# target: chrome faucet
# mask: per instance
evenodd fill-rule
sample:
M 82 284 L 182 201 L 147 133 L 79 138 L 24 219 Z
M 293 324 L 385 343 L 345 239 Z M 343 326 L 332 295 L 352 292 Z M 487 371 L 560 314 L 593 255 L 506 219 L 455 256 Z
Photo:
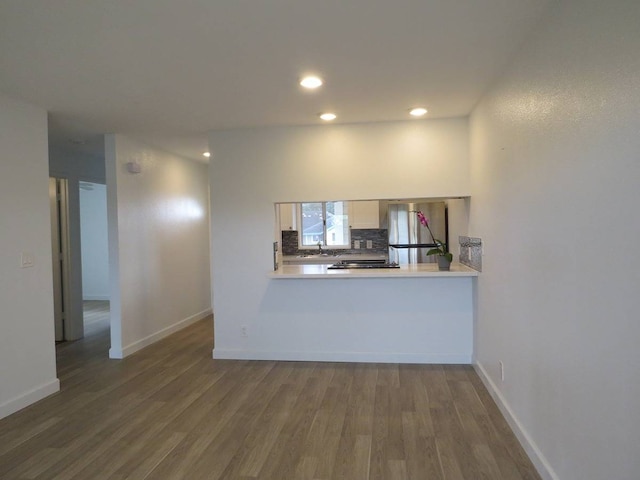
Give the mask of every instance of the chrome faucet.
M 321 255 L 323 251 L 322 250 L 322 242 L 318 241 L 317 244 L 319 251 L 319 252 Z

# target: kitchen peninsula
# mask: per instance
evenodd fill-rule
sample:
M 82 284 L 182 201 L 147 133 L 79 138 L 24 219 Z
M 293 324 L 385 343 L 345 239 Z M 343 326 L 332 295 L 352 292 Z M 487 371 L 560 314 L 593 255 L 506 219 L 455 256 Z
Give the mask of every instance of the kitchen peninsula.
M 235 283 L 230 292 L 245 292 L 241 300 L 229 305 L 224 296 L 218 297 L 216 313 L 229 321 L 216 324 L 216 343 L 213 358 L 228 359 L 349 362 L 468 364 L 473 360 L 474 319 L 474 293 L 478 272 L 455 261 L 449 271 L 440 271 L 426 253 L 433 239 L 425 237 L 427 231 L 418 222 L 413 210 L 426 210 L 433 203 L 445 207 L 429 212 L 433 231 L 444 238 L 456 239 L 467 231 L 465 199 L 455 198 L 434 199 L 422 198 L 404 199 L 275 204 L 274 245 L 269 260 L 279 267 L 267 274 L 266 257 L 255 256 L 256 263 L 248 270 L 231 269 L 220 285 L 222 290 Z M 412 252 L 392 256 L 393 251 L 404 247 L 389 244 L 389 227 L 402 234 L 396 243 L 416 244 Z M 222 256 L 216 266 L 237 264 L 237 258 Z M 395 205 L 396 214 L 388 221 L 389 205 Z M 259 264 L 264 266 L 261 274 L 253 268 Z
M 439 271 L 436 263 L 413 264 L 403 265 L 396 269 L 379 268 L 363 269 L 347 269 L 333 270 L 329 268 L 331 264 L 324 264 L 281 265 L 277 271 L 272 272 L 268 275 L 274 279 L 351 279 L 374 278 L 383 278 L 436 277 L 444 278 L 451 277 L 476 277 L 479 272 L 459 263 L 453 263 L 449 271 Z
M 245 303 L 255 302 L 255 320 L 251 323 L 239 316 L 237 324 L 244 336 L 238 334 L 236 329 L 220 329 L 216 332 L 225 339 L 225 344 L 216 343 L 214 358 L 227 359 L 397 363 L 471 364 L 473 356 L 474 318 L 474 294 L 477 272 L 455 262 L 450 272 L 438 272 L 436 264 L 413 266 L 404 265 L 399 269 L 327 270 L 328 265 L 283 265 L 277 271 L 263 274 L 264 286 L 258 298 L 247 294 Z

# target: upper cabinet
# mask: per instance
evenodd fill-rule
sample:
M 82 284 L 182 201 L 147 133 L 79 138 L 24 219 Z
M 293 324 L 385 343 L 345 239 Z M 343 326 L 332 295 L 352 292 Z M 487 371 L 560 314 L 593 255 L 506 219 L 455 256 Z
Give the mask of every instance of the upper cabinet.
M 296 224 L 296 211 L 295 204 L 289 203 L 283 203 L 279 205 L 280 211 L 280 230 L 295 230 Z
M 372 200 L 374 201 L 348 201 L 348 224 L 351 229 L 370 229 L 387 228 L 386 223 L 386 207 L 387 209 L 386 201 Z M 277 205 L 279 212 L 280 230 L 297 230 L 299 221 L 298 214 L 298 208 L 300 204 L 292 203 L 282 203 Z
M 352 229 L 376 229 L 380 228 L 380 208 L 379 201 L 375 200 L 376 201 L 353 201 L 349 202 L 350 209 L 349 218 L 349 224 Z

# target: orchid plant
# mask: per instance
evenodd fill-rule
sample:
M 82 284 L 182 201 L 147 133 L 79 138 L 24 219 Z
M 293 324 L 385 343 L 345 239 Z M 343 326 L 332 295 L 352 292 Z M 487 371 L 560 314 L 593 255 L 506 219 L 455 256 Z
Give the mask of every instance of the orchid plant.
M 426 255 L 436 255 L 444 257 L 448 262 L 452 262 L 453 256 L 449 251 L 448 253 L 447 245 L 443 242 L 435 238 L 429 226 L 429 221 L 425 216 L 422 211 L 417 211 L 417 216 L 421 224 L 427 228 L 429 232 L 433 242 L 438 246 L 427 251 Z

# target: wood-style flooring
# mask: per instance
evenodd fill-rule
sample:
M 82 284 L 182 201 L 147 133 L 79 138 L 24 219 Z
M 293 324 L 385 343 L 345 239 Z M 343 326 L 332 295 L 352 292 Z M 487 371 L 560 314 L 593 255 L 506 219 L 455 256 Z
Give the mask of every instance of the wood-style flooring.
M 109 330 L 58 346 L 58 373 L 62 386 L 61 392 L 0 421 L 0 479 L 62 480 L 277 479 L 394 479 L 498 480 L 540 479 L 471 366 L 456 366 L 211 360 L 212 321 L 209 317 L 121 361 L 107 359 Z
M 85 337 L 102 332 L 110 327 L 110 302 L 107 300 L 83 300 L 83 320 Z

